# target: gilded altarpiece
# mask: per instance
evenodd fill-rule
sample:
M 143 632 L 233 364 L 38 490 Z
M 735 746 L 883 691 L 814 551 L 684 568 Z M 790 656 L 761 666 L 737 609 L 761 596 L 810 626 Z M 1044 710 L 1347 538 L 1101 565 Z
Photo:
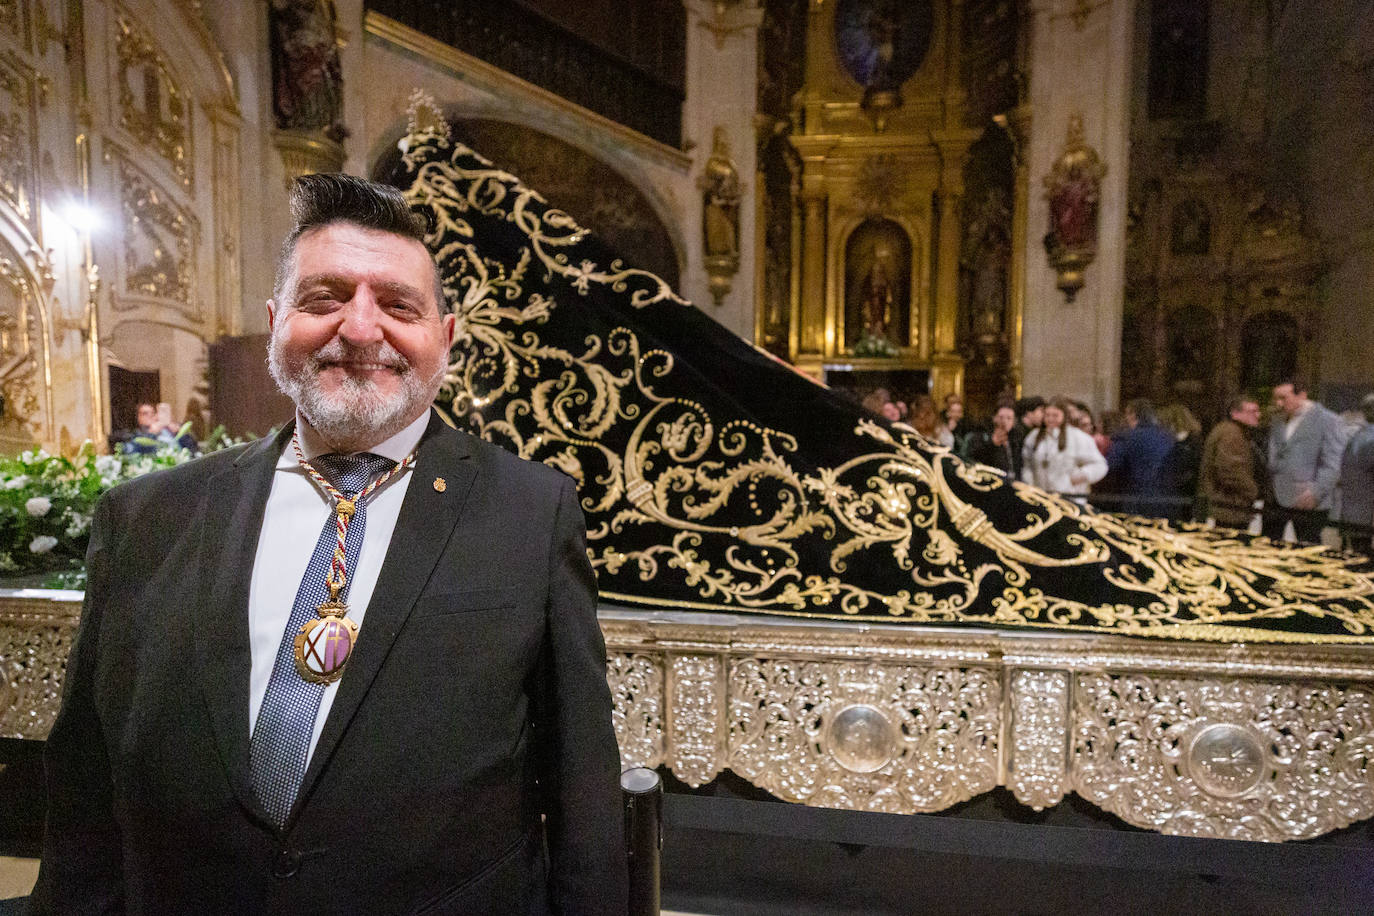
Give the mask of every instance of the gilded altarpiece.
M 961 217 L 965 162 L 980 132 L 967 127 L 959 2 L 884 3 L 873 0 L 809 4 L 804 83 L 793 112 L 790 141 L 802 165 L 797 186 L 797 295 L 787 357 L 807 373 L 913 371 L 927 373 L 936 396 L 963 388 L 964 357 L 958 350 Z

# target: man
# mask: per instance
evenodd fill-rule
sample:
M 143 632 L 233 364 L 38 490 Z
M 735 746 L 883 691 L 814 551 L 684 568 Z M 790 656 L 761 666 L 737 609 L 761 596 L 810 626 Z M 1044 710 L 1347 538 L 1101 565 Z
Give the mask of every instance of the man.
M 1292 521 L 1298 541 L 1316 543 L 1328 519 L 1333 493 L 1339 477 L 1341 456 L 1345 444 L 1341 423 L 1336 415 L 1308 397 L 1305 384 L 1299 379 L 1289 379 L 1273 388 L 1274 415 L 1268 442 L 1269 470 L 1273 485 L 1274 505 L 1264 507 L 1263 534 L 1273 540 L 1282 539 L 1287 522 Z
M 1257 472 L 1257 464 L 1252 432 L 1259 425 L 1260 409 L 1258 401 L 1242 396 L 1233 397 L 1228 406 L 1228 418 L 1216 424 L 1207 436 L 1203 447 L 1199 476 L 1199 493 L 1205 499 L 1208 514 L 1221 526 L 1243 530 L 1247 529 L 1254 514 L 1253 505 L 1260 493 Z
M 1125 413 L 1128 428 L 1118 436 L 1109 448 L 1107 458 L 1110 472 L 1115 475 L 1130 498 L 1122 506 L 1123 511 L 1148 517 L 1167 518 L 1171 507 L 1159 497 L 1172 495 L 1163 478 L 1165 463 L 1175 444 L 1175 438 L 1159 425 L 1151 402 L 1143 397 L 1128 402 Z
M 1345 540 L 1350 549 L 1374 556 L 1374 453 L 1374 393 L 1366 395 L 1361 402 L 1361 410 L 1366 424 L 1352 435 L 1347 444 L 1342 458 L 1339 485 L 1341 493 L 1341 519 L 1344 524 Z
M 998 407 L 992 418 L 992 429 L 990 433 L 975 432 L 970 435 L 969 456 L 970 460 L 1002 470 L 1014 479 L 1020 479 L 1022 455 L 1012 445 L 1012 433 L 1017 421 L 1013 405 L 1005 403 Z
M 291 197 L 296 226 L 285 242 L 269 312 L 271 372 L 298 410 L 282 434 L 116 487 L 97 507 L 88 559 L 89 581 L 81 629 L 68 664 L 63 707 L 47 745 L 49 813 L 34 913 L 625 913 L 626 874 L 604 645 L 595 617 L 595 586 L 573 484 L 558 473 L 446 427 L 429 408 L 445 371 L 454 321 L 423 239 L 423 222 L 395 190 L 346 176 L 314 175 L 297 180 Z

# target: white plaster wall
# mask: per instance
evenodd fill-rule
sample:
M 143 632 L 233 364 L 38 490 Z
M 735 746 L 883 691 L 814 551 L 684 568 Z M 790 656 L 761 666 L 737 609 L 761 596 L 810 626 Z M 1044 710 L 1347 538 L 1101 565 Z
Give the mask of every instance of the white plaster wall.
M 740 268 L 729 291 L 717 306 L 708 290 L 708 276 L 704 270 L 700 191 L 696 191 L 693 208 L 689 206 L 683 231 L 687 246 L 687 266 L 682 276 L 681 293 L 740 336 L 752 341 L 754 329 L 755 187 L 755 135 L 753 122 L 757 93 L 757 30 L 762 11 L 736 8 L 718 18 L 714 3 L 687 0 L 686 78 L 687 94 L 683 112 L 683 143 L 692 155 L 692 175 L 700 176 L 711 153 L 715 127 L 725 128 L 730 154 L 740 176 Z M 716 35 L 707 27 L 710 23 L 734 30 Z
M 1032 4 L 1030 101 L 1032 110 L 1028 159 L 1031 186 L 1028 204 L 1027 269 L 1023 341 L 1023 387 L 1026 394 L 1063 395 L 1083 399 L 1098 410 L 1115 406 L 1118 399 L 1129 147 L 1130 70 L 1134 19 L 1134 0 L 1111 0 L 1089 12 L 1081 28 L 1073 20 L 1074 0 L 1038 0 Z M 1099 208 L 1099 252 L 1086 271 L 1086 284 L 1071 304 L 1058 289 L 1042 241 L 1049 221 L 1043 181 L 1064 147 L 1070 114 L 1076 111 L 1083 115 L 1086 138 L 1107 165 Z
M 243 0 L 202 5 L 204 15 L 234 81 L 242 122 L 240 141 L 241 232 L 240 237 L 242 291 L 241 334 L 265 333 L 267 329 L 265 302 L 270 297 L 277 249 L 291 222 L 287 206 L 285 166 L 272 141 L 273 122 L 268 22 L 266 4 Z M 345 7 L 359 5 L 356 0 L 337 0 L 341 15 Z M 345 119 L 349 114 L 346 98 Z

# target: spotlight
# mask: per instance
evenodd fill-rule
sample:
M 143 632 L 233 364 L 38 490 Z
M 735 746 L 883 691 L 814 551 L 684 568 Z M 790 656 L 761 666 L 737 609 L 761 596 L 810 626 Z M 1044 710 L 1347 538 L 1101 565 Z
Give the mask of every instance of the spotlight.
M 99 209 L 83 201 L 76 199 L 66 201 L 60 208 L 58 212 L 63 221 L 78 231 L 89 233 L 97 231 L 103 224 L 103 215 Z

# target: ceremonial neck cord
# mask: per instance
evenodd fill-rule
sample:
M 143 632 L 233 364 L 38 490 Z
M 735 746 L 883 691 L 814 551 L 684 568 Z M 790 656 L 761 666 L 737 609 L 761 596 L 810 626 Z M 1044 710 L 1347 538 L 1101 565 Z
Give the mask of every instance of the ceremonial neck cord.
M 337 536 L 331 564 L 326 576 L 328 599 L 316 608 L 318 618 L 305 622 L 295 640 L 294 663 L 300 676 L 311 683 L 328 684 L 340 679 L 356 641 L 358 629 L 356 622 L 347 619 L 348 605 L 342 600 L 348 580 L 346 537 L 351 520 L 359 507 L 367 504 L 372 494 L 398 473 L 414 463 L 416 456 L 415 450 L 350 498 L 341 492 L 303 456 L 298 430 L 293 434 L 292 445 L 298 462 L 308 475 L 332 502 Z M 321 643 L 328 643 L 328 652 L 320 652 Z

